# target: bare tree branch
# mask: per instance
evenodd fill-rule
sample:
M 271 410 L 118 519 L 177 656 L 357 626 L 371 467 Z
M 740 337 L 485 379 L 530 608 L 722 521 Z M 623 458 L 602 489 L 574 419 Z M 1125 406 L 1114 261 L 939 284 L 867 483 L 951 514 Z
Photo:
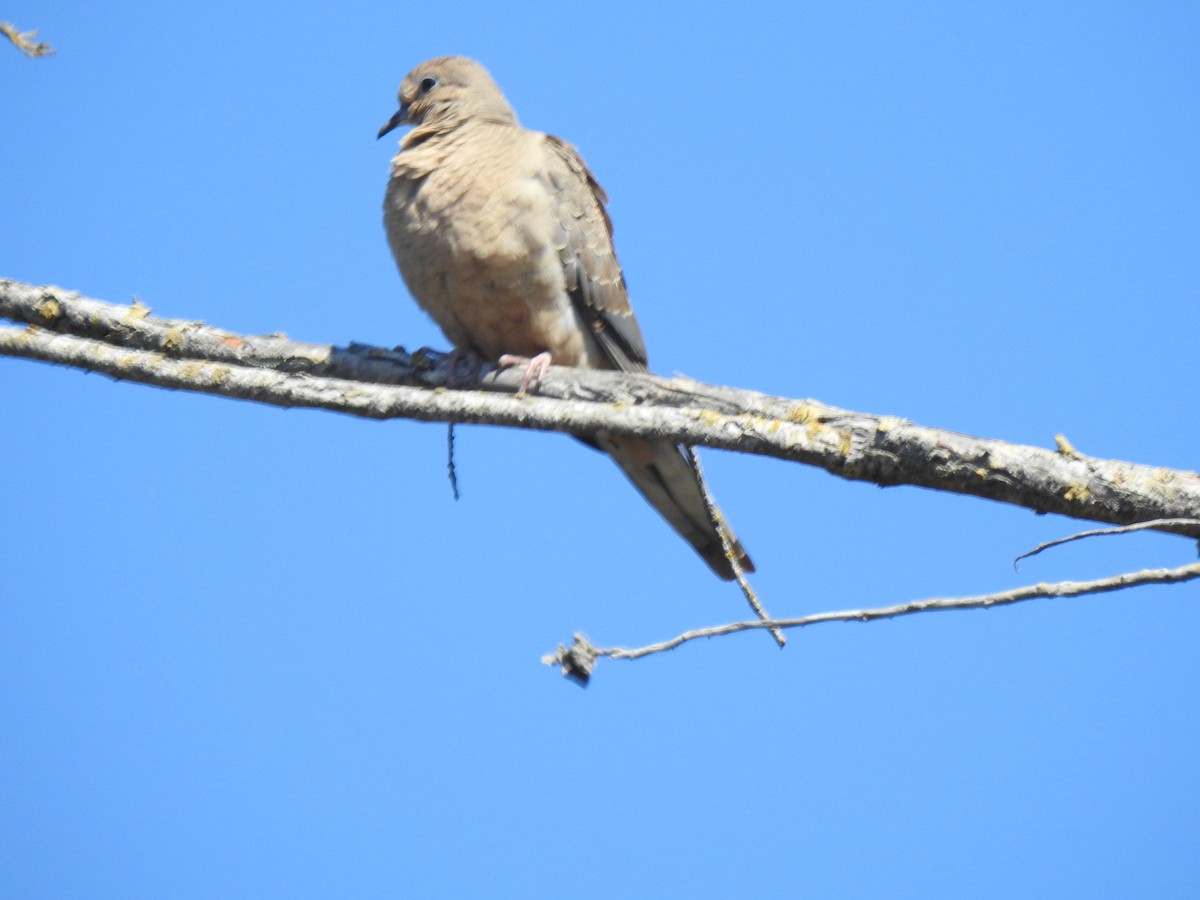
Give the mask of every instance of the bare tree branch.
M 538 384 L 536 396 L 519 395 L 520 371 L 487 369 L 466 389 L 453 388 L 445 354 L 354 345 L 344 349 L 292 341 L 284 335 L 244 336 L 199 323 L 155 317 L 138 301 L 127 307 L 96 301 L 59 289 L 0 279 L 0 316 L 25 326 L 0 326 L 0 353 L 106 373 L 118 379 L 291 407 L 313 407 L 365 417 L 490 424 L 565 432 L 579 436 L 600 434 L 662 439 L 777 457 L 818 466 L 842 477 L 888 485 L 903 483 L 1000 500 L 1043 512 L 1200 537 L 1200 478 L 1195 473 L 1087 457 L 1058 434 L 1054 451 L 919 426 L 897 418 L 846 411 L 811 400 L 796 400 L 691 381 L 552 367 Z M 686 632 L 670 640 L 639 649 L 596 648 L 581 636 L 544 660 L 585 683 L 598 658 L 631 659 L 668 650 L 692 640 L 756 629 L 769 629 L 782 644 L 781 630 L 829 621 L 863 621 L 938 610 L 988 607 L 1042 597 L 1077 596 L 1155 583 L 1176 583 L 1200 577 L 1200 563 L 1175 569 L 1148 570 L 1095 581 L 1036 585 L 975 597 L 922 600 L 891 606 L 771 620 L 757 607 L 760 619 Z M 754 593 L 742 584 L 753 606 Z
M 635 649 L 594 647 L 583 635 L 575 634 L 571 648 L 560 645 L 556 652 L 542 658 L 544 664 L 561 668 L 564 675 L 585 684 L 599 658 L 635 659 L 670 650 L 690 641 L 722 636 L 748 630 L 800 628 L 825 622 L 868 621 L 926 612 L 984 608 L 1015 603 L 1038 598 L 1075 597 L 1152 584 L 1176 584 L 1200 578 L 1200 562 L 1172 569 L 1152 569 L 1084 582 L 1042 583 L 990 594 L 968 597 L 918 600 L 890 606 L 821 613 L 795 618 L 745 621 L 688 631 L 668 640 Z
M 1124 534 L 1142 530 L 1149 530 L 1160 529 L 1164 526 L 1193 526 L 1200 525 L 1200 520 L 1192 519 L 1175 519 L 1171 520 L 1153 520 L 1125 526 L 1103 529 L 1090 530 L 1078 533 L 1043 543 L 1015 558 L 1013 562 L 1014 571 L 1019 571 L 1019 563 L 1023 560 L 1039 554 L 1045 550 L 1074 541 L 1096 536 Z
M 0 33 L 7 37 L 14 45 L 28 57 L 33 58 L 54 54 L 53 48 L 46 42 L 37 42 L 38 31 L 19 32 L 16 27 L 8 23 L 0 22 Z
M 290 407 L 307 406 L 367 417 L 502 425 L 587 435 L 600 434 L 662 439 L 771 456 L 817 466 L 841 477 L 884 485 L 908 484 L 1013 503 L 1037 511 L 1120 525 L 1155 519 L 1200 519 L 1200 477 L 1194 473 L 1085 456 L 1061 439 L 1056 450 L 1014 444 L 916 425 L 902 419 L 843 410 L 811 400 L 796 400 L 674 378 L 552 367 L 537 386 L 537 396 L 516 396 L 520 372 L 488 370 L 470 389 L 448 389 L 445 356 L 429 351 L 386 350 L 358 345 L 342 348 L 291 341 L 285 335 L 249 336 L 223 331 L 201 323 L 155 317 L 141 303 L 117 307 L 62 290 L 0 279 L 0 316 L 32 327 L 0 327 L 0 354 L 31 358 L 109 374 L 115 378 Z M 1200 525 L 1159 524 L 1156 529 L 1200 538 Z

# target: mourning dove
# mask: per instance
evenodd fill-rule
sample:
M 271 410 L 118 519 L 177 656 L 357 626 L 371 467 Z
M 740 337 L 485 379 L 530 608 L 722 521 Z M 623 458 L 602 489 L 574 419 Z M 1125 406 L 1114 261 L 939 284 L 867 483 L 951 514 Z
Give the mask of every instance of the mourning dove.
M 520 356 L 534 369 L 553 360 L 554 364 L 638 373 L 648 371 L 646 350 L 615 252 L 604 192 L 573 147 L 558 138 L 521 127 L 510 105 L 483 65 L 465 57 L 448 56 L 422 63 L 404 78 L 399 91 L 400 110 L 380 129 L 379 137 L 402 125 L 412 125 L 394 158 L 384 202 L 384 221 L 390 246 L 405 283 L 421 307 L 437 322 L 458 353 L 470 353 L 494 362 Z M 610 454 L 635 486 L 720 577 L 731 580 L 736 574 L 723 547 L 720 528 L 743 571 L 755 571 L 749 557 L 710 500 L 688 448 L 665 441 L 595 438 L 584 441 Z

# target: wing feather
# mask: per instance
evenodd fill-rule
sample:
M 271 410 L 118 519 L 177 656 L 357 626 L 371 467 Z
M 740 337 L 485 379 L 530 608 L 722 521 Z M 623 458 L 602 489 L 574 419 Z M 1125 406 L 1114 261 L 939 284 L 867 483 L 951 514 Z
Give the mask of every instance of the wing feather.
M 572 145 L 547 134 L 547 174 L 559 231 L 557 245 L 566 278 L 568 292 L 577 311 L 588 324 L 613 368 L 631 372 L 646 372 L 648 361 L 644 341 L 630 303 L 625 281 L 613 246 L 611 221 L 606 210 L 606 194 Z

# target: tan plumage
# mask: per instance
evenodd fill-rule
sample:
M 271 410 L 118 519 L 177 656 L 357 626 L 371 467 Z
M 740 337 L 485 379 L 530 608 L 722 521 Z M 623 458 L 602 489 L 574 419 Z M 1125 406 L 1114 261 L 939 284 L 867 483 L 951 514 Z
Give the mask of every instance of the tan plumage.
M 380 130 L 380 136 L 401 125 L 413 125 L 395 156 L 384 203 L 384 221 L 393 254 L 410 292 L 460 351 L 471 351 L 493 362 L 505 354 L 532 358 L 547 351 L 558 365 L 647 372 L 646 351 L 614 250 L 606 196 L 574 148 L 555 137 L 522 128 L 502 93 L 485 69 L 471 59 L 451 56 L 433 59 L 415 68 L 400 85 L 400 111 Z M 723 579 L 734 577 L 717 529 L 722 527 L 743 569 L 753 572 L 753 564 L 721 518 L 712 521 L 699 475 L 681 448 L 667 441 L 597 440 L 592 444 L 611 454 L 637 488 Z

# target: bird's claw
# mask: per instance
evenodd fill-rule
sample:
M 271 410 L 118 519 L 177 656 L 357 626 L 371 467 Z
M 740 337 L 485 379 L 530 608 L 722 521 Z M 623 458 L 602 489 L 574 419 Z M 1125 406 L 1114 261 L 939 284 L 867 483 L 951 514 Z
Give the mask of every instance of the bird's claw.
M 518 392 L 518 396 L 525 395 L 531 383 L 536 383 L 548 369 L 552 363 L 552 356 L 548 351 L 544 351 L 531 358 L 507 354 L 501 355 L 498 361 L 501 366 L 516 366 L 521 365 L 526 367 Z

